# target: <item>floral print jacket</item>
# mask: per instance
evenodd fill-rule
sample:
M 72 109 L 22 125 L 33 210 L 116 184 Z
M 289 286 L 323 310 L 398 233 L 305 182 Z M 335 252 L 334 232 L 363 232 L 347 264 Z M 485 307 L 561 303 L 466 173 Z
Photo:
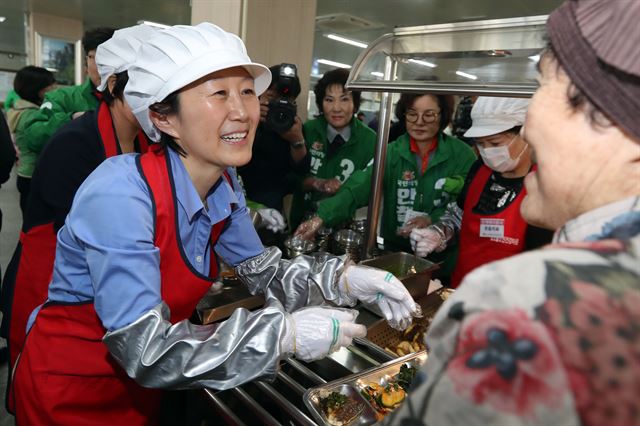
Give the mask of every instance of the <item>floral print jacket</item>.
M 439 426 L 508 425 L 588 425 L 627 426 L 640 425 L 640 198 L 636 197 L 605 206 L 574 219 L 557 232 L 551 246 L 484 266 L 468 275 L 456 293 L 450 297 L 438 312 L 426 338 L 429 356 L 408 399 L 400 408 L 385 419 L 386 424 Z

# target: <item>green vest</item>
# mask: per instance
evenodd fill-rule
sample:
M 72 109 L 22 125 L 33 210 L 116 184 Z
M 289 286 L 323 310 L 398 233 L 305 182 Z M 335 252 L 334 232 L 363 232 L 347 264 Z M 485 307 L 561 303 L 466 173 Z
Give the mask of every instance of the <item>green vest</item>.
M 349 139 L 331 159 L 327 158 L 329 143 L 327 137 L 327 121 L 322 117 L 305 122 L 303 128 L 307 149 L 311 157 L 310 172 L 305 176 L 297 176 L 297 189 L 294 193 L 290 218 L 293 230 L 300 223 L 307 212 L 315 212 L 318 201 L 326 197 L 325 195 L 317 192 L 303 192 L 301 188 L 302 181 L 309 176 L 325 179 L 337 178 L 344 184 L 356 170 L 363 169 L 372 159 L 375 151 L 376 133 L 361 122 L 355 118 L 350 121 L 351 135 Z
M 37 114 L 33 114 L 24 124 L 24 136 L 32 152 L 39 154 L 52 135 L 64 124 L 72 119 L 72 114 L 76 112 L 95 110 L 98 105 L 98 100 L 94 94 L 94 90 L 90 80 L 88 78 L 87 81 L 81 85 L 64 87 L 51 91 L 45 94 L 44 100 Z
M 429 214 L 433 222 L 437 222 L 445 211 L 448 203 L 455 200 L 462 188 L 469 169 L 476 159 L 473 150 L 463 142 L 453 137 L 440 133 L 438 141 L 438 146 L 429 162 L 424 174 L 420 175 L 415 154 L 410 151 L 409 135 L 405 134 L 388 146 L 383 183 L 384 198 L 381 225 L 381 234 L 385 242 L 385 250 L 412 252 L 408 239 L 397 235 L 397 230 L 403 225 L 406 213 L 409 208 Z M 318 214 L 328 226 L 333 226 L 342 222 L 354 213 L 356 209 L 368 204 L 370 196 L 372 165 L 365 169 L 353 174 L 351 178 L 334 196 L 319 203 Z M 455 250 L 446 250 L 440 260 L 446 261 L 445 270 L 449 271 L 455 262 Z M 446 184 L 440 189 L 436 189 L 436 182 L 444 177 Z
M 39 152 L 35 152 L 31 150 L 29 145 L 28 140 L 25 136 L 25 123 L 28 123 L 35 116 L 39 113 L 39 106 L 23 99 L 19 98 L 14 104 L 7 114 L 10 129 L 15 135 L 15 143 L 19 150 L 19 160 L 17 168 L 17 174 L 22 177 L 31 178 L 38 158 Z

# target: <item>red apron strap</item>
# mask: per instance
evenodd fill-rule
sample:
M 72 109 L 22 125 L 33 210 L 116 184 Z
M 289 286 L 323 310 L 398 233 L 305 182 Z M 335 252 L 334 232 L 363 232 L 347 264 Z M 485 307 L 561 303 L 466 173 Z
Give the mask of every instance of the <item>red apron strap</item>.
M 118 155 L 118 143 L 113 126 L 113 123 L 109 108 L 106 102 L 100 102 L 98 113 L 98 127 L 101 138 L 103 144 L 106 157 L 107 158 Z
M 224 229 L 227 219 L 223 219 L 217 223 L 212 226 L 211 236 L 210 241 L 211 245 L 210 265 L 209 278 L 217 278 L 218 276 L 219 268 L 217 258 L 214 251 L 215 245 Z M 229 184 L 233 188 L 232 180 L 230 176 L 226 170 L 222 173 Z
M 139 151 L 141 153 L 146 153 L 149 149 L 149 142 L 144 131 L 140 130 L 139 131 L 137 136 Z

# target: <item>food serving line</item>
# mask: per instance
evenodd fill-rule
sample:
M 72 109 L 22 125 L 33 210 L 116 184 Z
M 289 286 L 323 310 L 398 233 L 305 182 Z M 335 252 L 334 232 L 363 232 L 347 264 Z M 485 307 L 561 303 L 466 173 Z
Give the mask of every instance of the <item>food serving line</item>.
M 366 377 L 373 375 L 371 380 L 379 382 L 380 378 L 387 379 L 392 372 L 398 372 L 402 364 L 409 362 L 417 367 L 426 359 L 426 352 L 422 350 L 400 357 L 392 352 L 403 338 L 403 332 L 391 329 L 381 317 L 373 312 L 375 308 L 358 305 L 358 322 L 368 328 L 367 339 L 356 339 L 353 345 L 334 352 L 324 359 L 308 363 L 291 358 L 283 360 L 274 382 L 254 381 L 226 391 L 205 390 L 201 392 L 217 424 L 256 424 L 277 425 L 284 424 L 305 425 L 326 424 L 326 420 L 320 408 L 319 393 L 322 389 L 342 389 L 346 387 L 356 394 L 360 391 L 355 382 L 362 384 L 370 382 Z M 250 309 L 258 308 L 264 302 L 260 296 L 251 296 L 238 280 L 226 278 L 222 292 L 205 297 L 199 306 L 199 314 L 205 323 L 219 321 L 239 307 Z M 424 312 L 420 334 L 412 334 L 416 341 L 422 336 L 430 319 L 447 294 L 447 290 L 435 284 L 428 288 L 432 268 L 421 270 L 421 274 L 412 274 L 410 278 L 417 284 L 416 276 L 420 276 L 424 286 L 419 300 Z M 363 404 L 362 422 L 353 424 L 371 424 L 375 419 L 375 411 L 370 404 Z M 411 255 L 400 256 L 396 254 L 386 259 L 414 259 Z
M 536 89 L 536 56 L 544 46 L 546 16 L 524 17 L 402 28 L 381 37 L 369 45 L 358 58 L 351 69 L 347 89 L 381 92 L 378 135 L 374 160 L 370 198 L 366 222 L 358 221 L 335 235 L 334 253 L 365 259 L 362 263 L 390 271 L 400 279 L 423 309 L 424 317 L 417 321 L 421 329 L 417 338 L 392 329 L 369 307 L 358 305 L 360 314 L 357 321 L 367 327 L 367 337 L 318 361 L 307 363 L 290 358 L 283 360 L 275 381 L 271 383 L 256 381 L 225 391 L 204 390 L 204 397 L 215 416 L 215 424 L 287 424 L 302 425 L 329 424 L 323 409 L 322 397 L 333 390 L 347 397 L 353 397 L 363 404 L 350 424 L 367 425 L 379 420 L 382 414 L 374 409 L 375 403 L 367 402 L 359 396 L 370 391 L 369 385 L 394 386 L 402 365 L 417 367 L 427 359 L 425 350 L 398 357 L 406 351 L 420 349 L 412 346 L 421 339 L 432 317 L 450 291 L 430 284 L 431 274 L 436 266 L 432 263 L 405 253 L 392 253 L 376 257 L 378 222 L 381 208 L 382 184 L 392 107 L 392 93 L 412 92 L 441 94 L 530 97 Z M 198 310 L 204 323 L 210 323 L 229 316 L 236 307 L 256 308 L 264 302 L 260 296 L 251 296 L 241 284 L 226 280 L 222 293 L 204 299 Z M 314 249 L 327 251 L 328 230 L 321 230 L 316 237 Z M 308 247 L 287 247 L 290 256 L 306 252 Z M 424 80 L 425 70 L 433 75 Z

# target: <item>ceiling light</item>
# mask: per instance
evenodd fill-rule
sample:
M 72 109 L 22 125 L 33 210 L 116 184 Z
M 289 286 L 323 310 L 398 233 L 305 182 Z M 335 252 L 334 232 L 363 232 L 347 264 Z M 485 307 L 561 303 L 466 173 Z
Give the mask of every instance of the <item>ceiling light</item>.
M 361 48 L 366 48 L 369 46 L 365 43 L 346 38 L 338 35 L 332 34 L 325 34 L 324 36 L 330 39 Z
M 456 71 L 456 74 L 463 77 L 473 80 L 476 80 L 478 77 L 475 75 L 466 73 L 462 71 Z
M 372 75 L 378 77 L 384 77 L 384 74 L 381 72 L 374 71 L 370 73 Z
M 325 59 L 318 59 L 317 62 L 325 65 L 332 66 L 340 68 L 350 69 L 351 65 L 346 64 L 333 61 Z
M 528 58 L 533 61 L 535 62 L 539 62 L 540 58 L 540 56 L 538 53 L 537 55 L 529 56 Z
M 0 23 L 5 22 L 6 18 L 5 16 L 0 16 Z
M 435 68 L 437 65 L 434 64 L 426 61 L 413 59 L 409 59 L 408 62 L 414 63 L 420 65 L 432 68 Z
M 142 24 L 154 27 L 163 28 L 168 28 L 171 26 L 164 24 L 151 21 L 144 20 L 140 20 L 136 22 L 138 23 L 136 24 Z

